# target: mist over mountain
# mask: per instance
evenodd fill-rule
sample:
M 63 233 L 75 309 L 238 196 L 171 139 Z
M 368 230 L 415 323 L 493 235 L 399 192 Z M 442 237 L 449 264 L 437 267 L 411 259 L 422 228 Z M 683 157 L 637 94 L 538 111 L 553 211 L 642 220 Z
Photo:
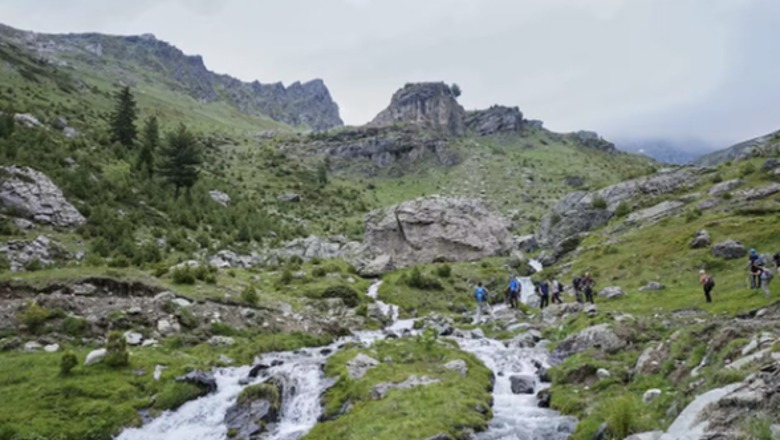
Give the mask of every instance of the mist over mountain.
M 628 152 L 645 155 L 654 159 L 660 162 L 674 164 L 689 164 L 694 162 L 698 158 L 703 155 L 711 152 L 720 147 L 709 142 L 699 139 L 685 139 L 644 138 L 640 139 L 618 139 L 614 142 L 619 149 Z

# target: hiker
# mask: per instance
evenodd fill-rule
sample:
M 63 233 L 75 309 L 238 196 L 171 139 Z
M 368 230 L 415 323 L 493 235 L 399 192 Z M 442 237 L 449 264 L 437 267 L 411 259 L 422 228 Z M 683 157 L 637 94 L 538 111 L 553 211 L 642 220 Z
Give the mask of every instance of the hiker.
M 768 299 L 771 293 L 770 290 L 769 285 L 773 277 L 772 271 L 768 268 L 760 267 L 761 271 L 760 276 L 759 274 L 760 280 L 760 284 L 766 296 Z
M 699 281 L 703 288 L 707 304 L 712 302 L 711 297 L 711 292 L 715 285 L 714 281 L 712 277 L 706 273 L 706 271 L 702 269 L 699 273 Z
M 486 309 L 491 318 L 495 318 L 492 309 L 488 301 L 488 293 L 480 281 L 474 293 L 477 304 L 475 322 L 477 324 L 480 322 L 482 309 Z
M 550 285 L 549 280 L 545 279 L 540 283 L 539 288 L 541 300 L 540 305 L 540 309 L 544 309 L 545 307 L 549 305 Z
M 580 284 L 585 294 L 585 299 L 592 304 L 594 304 L 593 293 L 593 287 L 595 286 L 595 282 L 592 278 L 590 273 L 586 272 L 582 278 Z
M 760 264 L 761 257 L 753 247 L 749 251 L 749 257 L 748 265 L 750 272 L 750 289 L 756 289 L 760 288 L 761 284 L 760 275 L 761 275 Z
M 773 257 L 774 262 L 776 267 L 776 272 L 777 270 L 778 275 L 780 275 L 780 252 L 777 252 Z
M 518 300 L 520 296 L 520 291 L 521 287 L 519 281 L 518 283 L 517 277 L 512 277 L 509 283 L 508 289 L 509 293 L 509 304 L 510 308 L 517 309 L 519 308 L 518 304 Z
M 582 303 L 583 302 L 582 293 L 582 288 L 581 284 L 582 278 L 579 276 L 575 275 L 572 280 L 572 285 L 574 289 L 575 294 L 575 298 L 578 303 Z
M 563 302 L 561 298 L 561 294 L 562 294 L 564 289 L 562 284 L 555 278 L 552 282 L 552 303 L 562 304 Z

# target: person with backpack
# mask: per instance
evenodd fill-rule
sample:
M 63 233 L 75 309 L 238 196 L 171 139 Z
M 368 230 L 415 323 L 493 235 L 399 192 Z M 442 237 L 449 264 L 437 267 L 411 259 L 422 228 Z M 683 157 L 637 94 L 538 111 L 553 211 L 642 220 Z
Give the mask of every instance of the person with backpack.
M 581 283 L 581 287 L 585 294 L 585 298 L 587 302 L 594 304 L 593 293 L 593 287 L 595 286 L 595 282 L 591 276 L 590 272 L 586 272 L 582 278 Z
M 521 287 L 519 282 L 516 277 L 512 277 L 509 283 L 508 290 L 509 294 L 509 304 L 510 308 L 519 309 L 518 300 L 520 296 L 520 291 Z
M 549 280 L 545 279 L 539 285 L 540 299 L 541 297 L 540 305 L 540 309 L 544 309 L 547 306 L 549 306 L 550 286 Z
M 761 278 L 760 280 L 761 271 L 759 270 L 761 257 L 753 247 L 749 251 L 748 260 L 749 258 L 748 264 L 750 280 L 750 289 L 759 289 L 761 285 Z
M 768 299 L 771 293 L 769 285 L 773 277 L 772 271 L 769 269 L 764 267 L 760 267 L 760 285 Z
M 574 290 L 575 294 L 575 298 L 578 303 L 582 303 L 583 302 L 582 293 L 582 288 L 581 284 L 582 278 L 579 276 L 575 275 L 572 280 L 572 286 Z
M 777 270 L 778 275 L 780 275 L 780 252 L 777 252 L 773 257 L 774 262 L 776 267 L 776 272 Z
M 562 294 L 564 289 L 562 284 L 555 278 L 552 282 L 552 303 L 562 304 L 563 302 L 561 298 L 561 294 Z
M 480 323 L 481 315 L 484 308 L 487 312 L 493 320 L 494 319 L 494 315 L 491 307 L 488 301 L 488 293 L 484 286 L 479 282 L 477 287 L 474 292 L 474 294 L 477 304 L 475 320 L 476 325 Z
M 712 302 L 711 296 L 711 292 L 715 285 L 714 279 L 709 275 L 708 275 L 706 271 L 702 269 L 699 273 L 699 281 L 703 288 L 707 304 Z

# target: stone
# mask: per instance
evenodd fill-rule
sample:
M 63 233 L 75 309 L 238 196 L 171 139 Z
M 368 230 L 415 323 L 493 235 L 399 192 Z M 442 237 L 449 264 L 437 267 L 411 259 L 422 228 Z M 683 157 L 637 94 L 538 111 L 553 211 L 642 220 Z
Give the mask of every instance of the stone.
M 34 128 L 42 126 L 41 122 L 34 116 L 32 114 L 24 113 L 16 113 L 14 117 L 15 122 L 23 126 L 30 128 Z
M 464 360 L 458 359 L 449 362 L 444 365 L 444 368 L 455 371 L 462 376 L 466 377 L 468 373 L 468 366 Z
M 537 239 L 533 234 L 515 237 L 514 242 L 514 248 L 523 252 L 532 252 L 539 249 L 539 245 Z
M 164 319 L 160 319 L 157 323 L 157 330 L 161 336 L 166 337 L 171 336 L 180 332 L 181 330 L 180 326 L 178 322 L 174 320 Z
M 484 331 L 480 328 L 476 328 L 472 330 L 471 331 L 471 335 L 472 339 L 484 339 L 485 337 Z
M 61 244 L 44 235 L 42 235 L 31 241 L 21 240 L 9 240 L 4 247 L 0 249 L 0 253 L 4 252 L 6 258 L 10 264 L 11 271 L 17 272 L 26 270 L 28 264 L 32 262 L 36 261 L 45 267 L 53 264 L 56 260 L 69 258 L 68 253 Z
M 168 291 L 164 291 L 159 293 L 154 296 L 154 301 L 162 303 L 170 301 L 176 299 L 176 295 L 172 292 Z
M 583 311 L 587 316 L 592 317 L 597 315 L 598 313 L 598 307 L 594 304 L 589 304 L 584 307 Z
M 0 183 L 0 206 L 10 209 L 35 222 L 61 227 L 72 227 L 84 225 L 87 221 L 76 208 L 66 200 L 61 191 L 46 175 L 28 167 L 7 166 L 2 168 L 4 177 Z
M 395 125 L 399 123 L 405 123 L 453 135 L 462 135 L 465 131 L 466 112 L 457 102 L 456 97 L 450 86 L 442 82 L 428 82 L 426 83 L 409 83 L 394 93 L 389 106 L 375 117 L 367 126 L 372 127 L 386 127 Z M 479 129 L 478 119 L 485 119 L 476 117 L 472 124 L 475 129 Z
M 259 258 L 246 255 L 241 255 L 229 250 L 222 250 L 208 259 L 208 265 L 218 268 L 240 268 L 244 269 L 252 267 L 259 264 L 260 262 Z
M 535 380 L 533 376 L 523 375 L 513 375 L 509 377 L 510 382 L 511 390 L 513 394 L 534 394 Z
M 659 282 L 651 281 L 652 282 L 648 282 L 645 286 L 639 288 L 639 291 L 659 291 L 665 289 L 665 286 Z
M 30 341 L 26 343 L 25 342 L 23 349 L 24 352 L 35 352 L 40 350 L 44 347 L 41 344 L 35 341 Z
M 548 387 L 539 391 L 536 396 L 538 402 L 537 404 L 539 408 L 550 408 L 551 399 L 552 395 Z
M 106 356 L 107 352 L 106 348 L 97 349 L 92 351 L 86 356 L 85 360 L 84 365 L 92 365 L 97 363 L 101 361 Z
M 665 344 L 661 344 L 663 343 L 647 347 L 640 355 L 633 370 L 634 374 L 641 375 L 646 375 L 657 374 L 660 370 L 661 366 L 666 360 L 668 356 L 668 350 Z
M 719 258 L 728 259 L 733 259 L 744 258 L 747 254 L 747 248 L 739 241 L 730 239 L 715 244 L 712 246 L 711 251 L 712 255 Z
M 253 378 L 255 378 L 262 373 L 263 373 L 271 367 L 272 366 L 260 363 L 253 366 L 250 370 L 248 374 L 248 377 Z
M 718 199 L 712 198 L 704 200 L 703 200 L 698 203 L 697 206 L 700 210 L 708 210 L 716 207 L 720 205 L 721 203 L 722 202 Z
M 286 193 L 288 194 L 283 194 L 278 196 L 277 199 L 282 202 L 298 203 L 301 202 L 301 197 L 299 194 L 291 193 Z
M 347 260 L 354 258 L 357 252 L 360 247 L 360 243 L 348 240 L 342 236 L 336 236 L 328 238 L 323 238 L 315 235 L 311 235 L 305 238 L 297 238 L 287 242 L 284 246 L 269 253 L 270 254 L 286 260 L 295 257 L 299 257 L 305 261 L 309 261 L 313 259 L 318 259 L 323 260 L 341 258 Z
M 598 292 L 598 296 L 608 299 L 612 299 L 621 297 L 625 295 L 625 293 L 620 287 L 614 286 L 606 287 Z
M 32 222 L 28 220 L 21 218 L 13 218 L 13 222 L 16 227 L 22 230 L 30 230 L 35 228 L 35 224 Z
M 485 110 L 467 112 L 465 120 L 465 125 L 467 130 L 485 136 L 498 133 L 517 132 L 521 131 L 523 127 L 523 115 L 517 107 L 510 107 L 495 105 Z
M 396 268 L 442 261 L 471 261 L 506 253 L 512 246 L 512 238 L 508 230 L 506 221 L 487 210 L 479 200 L 439 197 L 427 197 L 405 202 L 388 208 L 373 211 L 366 215 L 365 222 L 364 250 L 361 257 L 369 261 L 379 255 L 390 255 Z
M 172 303 L 179 307 L 189 307 L 193 304 L 191 302 L 183 298 L 175 298 L 171 300 Z
M 654 206 L 631 213 L 625 220 L 627 224 L 646 223 L 654 222 L 669 216 L 678 214 L 685 203 L 678 201 L 664 201 Z
M 586 148 L 590 148 L 609 153 L 615 152 L 616 150 L 615 145 L 601 137 L 598 133 L 591 131 L 581 130 L 570 134 L 571 137 L 578 143 Z
M 256 394 L 252 393 L 250 399 L 240 399 L 226 411 L 224 421 L 231 438 L 246 439 L 253 439 L 270 430 L 272 425 L 279 421 L 282 405 L 283 387 L 280 381 L 272 379 L 260 385 L 262 392 Z
M 780 192 L 780 183 L 775 182 L 766 186 L 759 188 L 748 189 L 734 192 L 734 197 L 740 200 L 750 201 L 759 200 L 770 196 Z
M 642 399 L 645 404 L 649 403 L 654 400 L 658 397 L 661 396 L 662 392 L 660 389 L 648 389 L 643 395 Z
M 611 373 L 607 370 L 603 368 L 599 368 L 596 373 L 597 377 L 600 379 L 604 379 L 609 378 L 611 377 Z
M 566 338 L 556 347 L 551 356 L 554 361 L 560 361 L 574 354 L 582 352 L 592 348 L 598 349 L 608 353 L 614 353 L 620 350 L 626 346 L 626 342 L 619 338 L 610 328 L 608 324 L 599 324 L 587 328 Z
M 379 400 L 385 397 L 388 392 L 394 389 L 407 389 L 422 386 L 424 386 L 440 382 L 440 380 L 435 378 L 430 378 L 426 376 L 419 377 L 413 375 L 404 381 L 399 383 L 381 383 L 373 387 L 371 395 L 372 399 Z
M 78 130 L 72 127 L 68 126 L 69 127 L 65 127 L 62 129 L 62 133 L 66 138 L 70 139 L 73 139 L 79 136 L 80 134 Z
M 703 435 L 708 421 L 703 416 L 707 407 L 718 401 L 738 388 L 742 384 L 732 384 L 721 388 L 716 388 L 699 395 L 679 414 L 659 440 L 700 439 Z
M 689 247 L 693 249 L 704 248 L 711 246 L 711 239 L 710 235 L 708 231 L 703 229 L 696 232 L 692 240 L 689 244 Z
M 44 351 L 50 353 L 58 352 L 60 349 L 60 345 L 56 343 L 52 344 L 50 344 L 43 347 Z
M 133 346 L 141 345 L 143 341 L 143 336 L 139 333 L 131 331 L 128 331 L 123 334 L 123 336 L 127 344 Z
M 209 338 L 208 343 L 213 346 L 221 346 L 223 347 L 235 345 L 235 341 L 233 337 L 215 335 Z
M 149 347 L 153 346 L 155 347 L 159 345 L 157 340 L 155 339 L 145 339 L 142 343 L 142 347 Z
M 373 259 L 364 266 L 358 270 L 359 275 L 370 278 L 376 277 L 388 272 L 391 272 L 395 267 L 392 257 L 386 254 L 382 254 Z
M 352 379 L 356 380 L 361 378 L 372 368 L 380 364 L 379 361 L 369 356 L 359 352 L 352 360 L 348 361 L 346 365 L 348 374 Z
M 230 203 L 231 199 L 229 195 L 223 192 L 216 190 L 209 190 L 209 195 L 212 200 L 217 203 L 226 208 Z
M 71 292 L 75 295 L 90 296 L 96 293 L 97 289 L 95 285 L 88 283 L 82 283 L 72 286 Z
M 731 179 L 733 180 L 724 181 L 717 184 L 712 187 L 709 192 L 709 196 L 714 197 L 722 195 L 726 193 L 730 192 L 742 184 L 742 179 Z
M 198 386 L 208 393 L 215 392 L 217 389 L 217 382 L 212 374 L 198 370 L 194 370 L 182 376 L 176 377 L 175 380 L 179 382 L 187 382 Z
M 168 368 L 167 366 L 160 365 L 156 365 L 153 373 L 153 377 L 155 381 L 159 381 L 164 370 Z
M 142 308 L 138 306 L 134 306 L 127 309 L 126 314 L 132 316 L 137 316 L 142 314 L 143 312 Z

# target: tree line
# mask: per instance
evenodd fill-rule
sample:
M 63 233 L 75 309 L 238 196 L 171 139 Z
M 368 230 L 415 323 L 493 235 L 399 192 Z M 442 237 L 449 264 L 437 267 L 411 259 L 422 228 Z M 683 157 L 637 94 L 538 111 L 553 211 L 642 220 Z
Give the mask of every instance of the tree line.
M 158 176 L 174 188 L 175 197 L 178 198 L 182 189 L 188 193 L 199 179 L 199 168 L 202 163 L 199 145 L 195 137 L 182 122 L 161 139 L 159 124 L 156 116 L 150 116 L 145 119 L 139 135 L 136 123 L 138 112 L 136 101 L 129 87 L 124 87 L 115 94 L 115 108 L 109 118 L 111 141 L 119 144 L 135 154 L 135 170 L 150 179 Z

